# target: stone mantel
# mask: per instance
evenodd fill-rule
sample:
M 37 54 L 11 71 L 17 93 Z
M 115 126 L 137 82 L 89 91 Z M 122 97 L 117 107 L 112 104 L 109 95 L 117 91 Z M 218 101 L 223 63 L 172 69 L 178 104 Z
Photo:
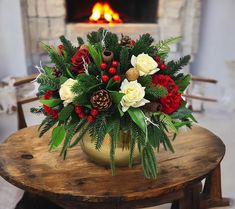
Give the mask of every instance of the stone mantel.
M 26 48 L 29 72 L 32 72 L 33 66 L 38 65 L 40 60 L 44 63 L 48 62 L 48 58 L 39 46 L 40 41 L 51 44 L 59 44 L 59 36 L 64 35 L 75 42 L 77 36 L 85 37 L 88 32 L 92 30 L 95 30 L 101 26 L 103 26 L 110 30 L 119 34 L 123 33 L 131 36 L 134 38 L 138 38 L 143 33 L 149 32 L 156 40 L 182 35 L 183 39 L 180 43 L 173 47 L 173 53 L 170 55 L 174 58 L 178 58 L 184 54 L 189 54 L 193 55 L 197 52 L 201 6 L 201 0 L 159 0 L 158 11 L 157 10 L 158 18 L 158 23 L 154 24 L 130 24 L 104 25 L 76 23 L 78 24 L 65 23 L 66 15 L 65 0 L 21 0 L 22 10 L 24 25 Z

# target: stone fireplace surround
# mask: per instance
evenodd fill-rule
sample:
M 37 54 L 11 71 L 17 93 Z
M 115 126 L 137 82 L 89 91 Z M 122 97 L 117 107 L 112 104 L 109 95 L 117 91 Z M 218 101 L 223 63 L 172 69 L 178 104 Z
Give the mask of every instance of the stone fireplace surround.
M 142 34 L 148 32 L 157 40 L 181 35 L 183 38 L 181 42 L 174 46 L 173 45 L 171 56 L 173 58 L 177 58 L 183 55 L 188 54 L 194 55 L 197 50 L 201 9 L 201 0 L 159 0 L 158 10 L 156 9 L 158 16 L 158 23 L 154 24 L 119 24 L 112 26 L 94 24 L 76 23 L 66 23 L 66 13 L 65 0 L 21 0 L 25 40 L 28 71 L 30 73 L 34 72 L 33 67 L 39 64 L 40 60 L 44 63 L 48 62 L 48 57 L 39 46 L 40 41 L 50 44 L 59 44 L 59 36 L 63 35 L 75 42 L 78 35 L 85 38 L 87 33 L 93 30 L 97 30 L 101 26 L 119 34 L 123 33 L 132 36 L 133 38 L 137 38 Z

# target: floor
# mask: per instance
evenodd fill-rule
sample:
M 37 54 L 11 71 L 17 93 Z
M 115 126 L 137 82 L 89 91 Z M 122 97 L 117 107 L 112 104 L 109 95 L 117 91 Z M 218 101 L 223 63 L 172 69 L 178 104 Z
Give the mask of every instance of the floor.
M 235 157 L 235 110 L 233 112 L 231 108 L 219 103 L 215 104 L 206 103 L 205 106 L 205 110 L 203 113 L 199 113 L 195 114 L 196 117 L 200 125 L 205 127 L 209 129 L 219 136 L 224 142 L 226 146 L 226 155 L 223 161 L 222 166 L 222 178 L 223 196 L 235 199 L 235 178 L 234 180 L 235 173 L 235 165 L 234 161 Z M 0 179 L 0 185 L 1 183 L 0 192 L 0 209 L 13 209 L 14 202 L 21 197 L 22 193 L 21 190 L 18 190 L 13 187 L 11 187 Z M 16 114 L 8 115 L 4 114 L 0 114 L 0 142 L 3 142 L 6 137 L 17 129 Z M 37 123 L 42 119 L 38 118 L 31 115 L 28 110 L 30 108 L 25 107 L 27 117 L 26 118 L 28 124 L 31 125 Z M 150 209 L 170 209 L 169 205 L 162 205 L 164 206 L 154 207 Z M 232 206 L 220 209 L 235 209 L 235 205 Z M 6 201 L 6 204 L 4 206 L 2 201 Z M 2 186 L 1 182 L 7 185 Z M 6 198 L 8 201 L 7 203 Z

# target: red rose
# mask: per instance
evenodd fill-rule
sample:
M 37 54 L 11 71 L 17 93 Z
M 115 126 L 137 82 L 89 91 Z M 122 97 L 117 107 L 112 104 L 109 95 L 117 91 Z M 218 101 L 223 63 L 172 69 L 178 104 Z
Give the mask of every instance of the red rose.
M 88 63 L 86 64 L 90 64 L 91 62 L 90 54 L 89 53 L 87 49 L 83 48 L 84 49 L 79 49 L 76 53 L 72 58 L 71 61 L 72 61 L 73 67 L 72 69 L 73 71 L 78 73 L 79 74 L 84 72 L 85 70 L 84 65 L 84 61 Z
M 171 77 L 167 75 L 154 75 L 152 79 L 152 82 L 153 84 L 162 86 L 166 88 L 168 92 L 166 96 L 160 98 L 160 102 L 162 106 L 162 107 L 161 111 L 167 114 L 170 114 L 174 112 L 180 107 L 182 99 L 181 100 L 181 95 L 179 91 L 178 87 L 175 83 L 173 79 L 169 78 Z

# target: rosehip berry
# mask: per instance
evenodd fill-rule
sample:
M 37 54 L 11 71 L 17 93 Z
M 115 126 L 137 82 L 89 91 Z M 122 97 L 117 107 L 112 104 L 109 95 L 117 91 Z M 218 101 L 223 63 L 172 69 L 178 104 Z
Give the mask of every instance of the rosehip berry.
M 161 70 L 166 70 L 166 65 L 163 63 L 159 64 L 160 71 Z
M 113 67 L 118 67 L 119 63 L 118 61 L 113 61 L 112 64 Z
M 90 123 L 91 122 L 94 120 L 93 116 L 89 115 L 88 117 L 87 115 L 87 119 Z
M 100 68 L 103 70 L 105 70 L 107 68 L 107 64 L 103 62 L 103 63 L 100 64 Z
M 102 75 L 101 80 L 104 82 L 102 83 L 107 83 L 109 80 L 109 76 L 107 75 Z
M 96 116 L 97 116 L 99 112 L 98 111 L 96 108 L 92 108 L 90 114 L 91 112 L 91 115 L 95 117 Z
M 135 46 L 136 42 L 135 40 L 131 40 L 131 45 L 134 46 Z
M 156 56 L 155 59 L 157 63 L 160 63 L 161 59 L 161 57 L 160 56 Z
M 110 72 L 108 73 L 112 75 L 116 74 L 116 68 L 112 67 L 111 67 L 108 72 Z
M 121 81 L 121 77 L 119 75 L 115 75 L 114 77 L 113 75 L 113 80 L 117 82 L 120 82 Z
M 78 104 L 75 108 L 75 112 L 78 114 L 82 112 L 82 107 L 79 105 Z
M 84 118 L 85 117 L 85 113 L 83 112 L 82 112 L 78 114 L 79 119 L 80 118 Z

